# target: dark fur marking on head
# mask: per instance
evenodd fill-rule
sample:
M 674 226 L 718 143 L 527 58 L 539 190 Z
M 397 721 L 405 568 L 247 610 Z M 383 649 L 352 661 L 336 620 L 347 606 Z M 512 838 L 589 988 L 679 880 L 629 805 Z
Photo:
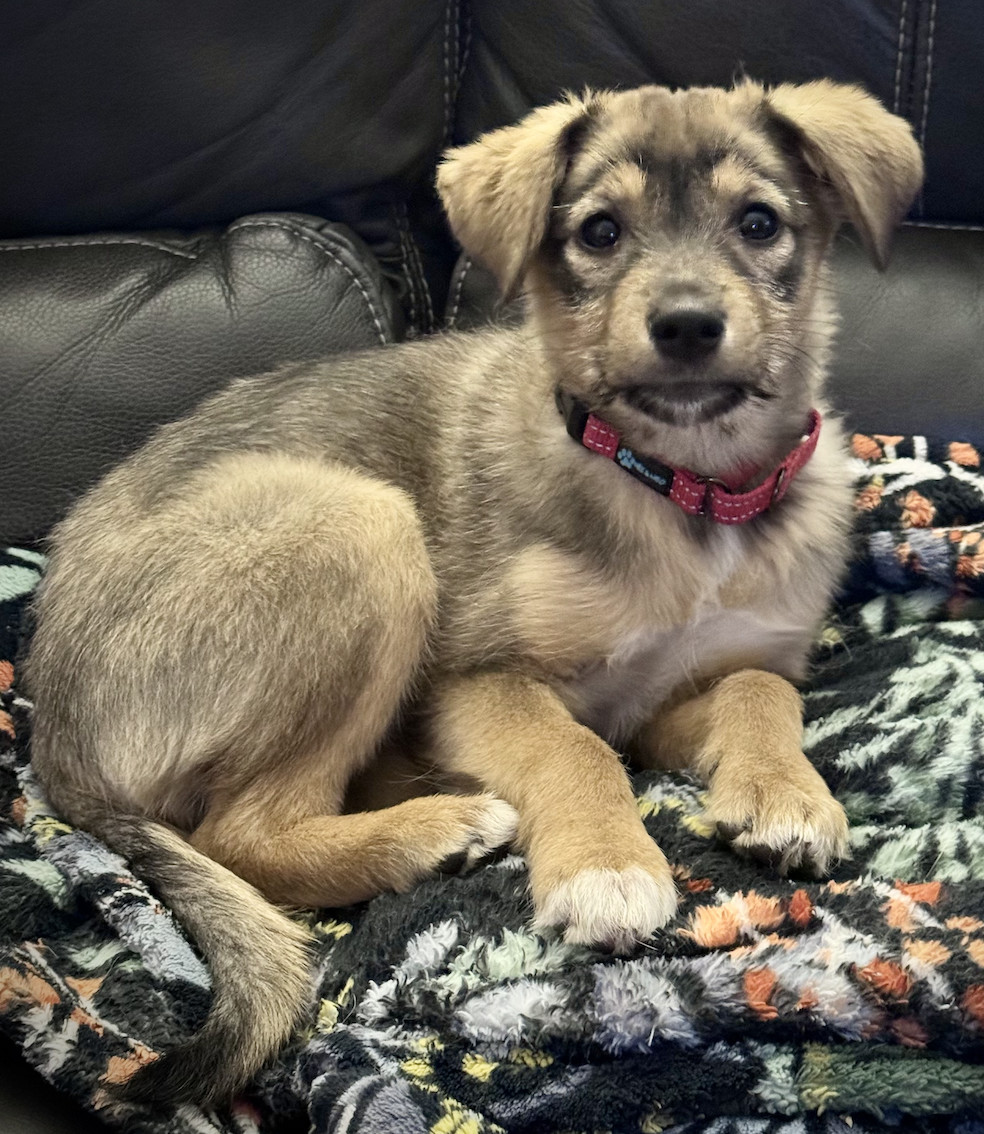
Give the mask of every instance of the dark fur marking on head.
M 563 235 L 550 234 L 542 247 L 543 262 L 546 267 L 551 281 L 560 296 L 571 306 L 576 306 L 586 301 L 590 292 L 583 281 L 567 262 L 564 252 L 567 241 Z
M 716 164 L 726 155 L 726 151 L 715 148 L 687 158 L 673 157 L 659 159 L 640 151 L 630 155 L 630 159 L 642 172 L 651 193 L 657 185 L 662 189 L 670 221 L 677 226 L 683 224 L 692 213 L 689 201 L 690 194 L 697 180 L 708 177 Z

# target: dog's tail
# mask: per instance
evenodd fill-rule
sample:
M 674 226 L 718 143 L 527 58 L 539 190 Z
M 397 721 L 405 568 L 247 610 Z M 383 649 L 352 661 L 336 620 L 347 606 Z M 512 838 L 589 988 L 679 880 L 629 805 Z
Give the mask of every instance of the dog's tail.
M 187 1042 L 141 1068 L 126 1082 L 111 1089 L 113 1096 L 127 1102 L 174 1103 L 191 1100 L 207 1105 L 229 1099 L 287 1040 L 309 1004 L 311 993 L 310 939 L 304 929 L 268 902 L 255 888 L 198 851 L 167 826 L 147 818 L 104 811 L 98 816 L 90 805 L 84 825 L 130 862 L 138 876 L 152 886 L 193 938 L 210 968 L 214 996 L 203 1027 Z

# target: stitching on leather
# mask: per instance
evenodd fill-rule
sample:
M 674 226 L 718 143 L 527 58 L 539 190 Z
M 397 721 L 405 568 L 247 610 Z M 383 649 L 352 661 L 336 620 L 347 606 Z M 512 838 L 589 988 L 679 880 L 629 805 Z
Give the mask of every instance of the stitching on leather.
M 226 231 L 231 232 L 249 228 L 272 228 L 288 232 L 297 239 L 314 247 L 345 272 L 360 293 L 369 311 L 381 345 L 386 345 L 388 341 L 381 318 L 364 283 L 346 262 L 323 243 L 312 236 L 301 231 L 296 227 L 283 222 L 273 221 L 243 221 L 230 226 Z
M 444 113 L 444 131 L 443 136 L 446 142 L 448 137 L 450 113 L 450 37 L 452 0 L 447 0 L 445 7 L 443 51 L 443 91 Z
M 417 267 L 414 259 L 409 231 L 408 213 L 406 203 L 401 201 L 397 207 L 400 223 L 401 245 L 405 261 L 407 277 L 410 282 L 412 294 L 413 310 L 412 322 L 416 324 L 417 301 L 420 297 Z
M 421 285 L 421 289 L 423 296 L 427 314 L 427 330 L 433 330 L 435 325 L 435 319 L 432 300 L 424 269 L 422 257 L 416 239 L 409 233 L 410 246 L 416 263 Z
M 908 221 L 904 227 L 924 228 L 954 231 L 961 231 L 984 232 L 984 225 L 976 224 L 969 224 L 922 221 L 924 220 Z
M 415 282 L 411 275 L 409 258 L 401 213 L 399 208 L 394 204 L 391 208 L 398 234 L 400 251 L 400 269 L 407 286 L 407 294 L 409 302 L 410 327 L 416 328 L 417 322 L 416 293 Z
M 920 143 L 924 147 L 925 143 L 929 109 L 932 77 L 937 11 L 937 0 L 931 0 L 929 22 L 926 69 L 920 130 Z
M 190 260 L 199 259 L 196 254 L 144 239 L 120 237 L 112 238 L 82 238 L 63 240 L 25 242 L 7 241 L 0 243 L 0 251 L 42 250 L 50 248 L 133 245 L 154 249 L 182 258 Z
M 473 35 L 473 24 L 470 7 L 466 5 L 462 13 L 462 20 L 464 27 L 464 37 L 458 69 L 458 77 L 456 93 L 456 100 L 461 88 L 471 51 Z
M 452 125 L 452 53 L 451 49 L 452 27 L 457 31 L 457 19 L 452 17 L 457 5 L 456 0 L 447 0 L 445 7 L 444 40 L 443 61 L 444 65 L 443 86 L 444 110 L 444 141 L 445 145 L 450 141 Z
M 895 73 L 893 110 L 898 115 L 901 111 L 901 83 L 905 41 L 905 24 L 908 6 L 908 0 L 902 0 L 900 8 L 896 66 Z
M 409 251 L 423 298 L 426 311 L 426 323 L 425 330 L 432 330 L 435 324 L 433 307 L 429 287 L 424 270 L 422 257 L 418 245 L 411 228 L 407 203 L 401 202 Z
M 456 282 L 452 307 L 448 321 L 448 326 L 451 328 L 455 327 L 460 308 L 462 297 L 464 284 L 466 276 L 472 266 L 472 262 L 469 256 L 466 255 L 463 265 Z

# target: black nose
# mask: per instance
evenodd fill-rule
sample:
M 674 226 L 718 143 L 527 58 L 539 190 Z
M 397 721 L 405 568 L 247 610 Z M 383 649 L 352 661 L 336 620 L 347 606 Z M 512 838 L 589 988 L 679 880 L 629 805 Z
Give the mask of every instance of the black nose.
M 697 362 L 718 348 L 725 331 L 725 320 L 722 312 L 687 307 L 663 312 L 653 317 L 650 326 L 650 335 L 659 352 L 666 357 L 680 361 Z

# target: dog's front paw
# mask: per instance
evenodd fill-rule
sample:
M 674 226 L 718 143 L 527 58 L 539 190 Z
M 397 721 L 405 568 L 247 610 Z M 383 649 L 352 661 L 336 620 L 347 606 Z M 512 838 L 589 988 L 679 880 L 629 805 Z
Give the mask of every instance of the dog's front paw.
M 622 869 L 604 868 L 585 868 L 551 885 L 536 902 L 535 928 L 561 927 L 567 942 L 595 947 L 617 953 L 629 953 L 671 919 L 677 907 L 677 894 L 670 868 L 658 847 L 652 844 L 653 853 L 644 864 L 629 865 Z
M 802 869 L 822 877 L 839 860 L 849 856 L 848 823 L 843 807 L 833 798 L 825 782 L 804 756 L 792 768 L 784 765 L 765 773 L 751 771 L 737 776 L 721 770 L 714 776 L 708 800 L 707 817 L 714 822 L 718 835 L 738 853 L 769 863 L 782 873 Z

